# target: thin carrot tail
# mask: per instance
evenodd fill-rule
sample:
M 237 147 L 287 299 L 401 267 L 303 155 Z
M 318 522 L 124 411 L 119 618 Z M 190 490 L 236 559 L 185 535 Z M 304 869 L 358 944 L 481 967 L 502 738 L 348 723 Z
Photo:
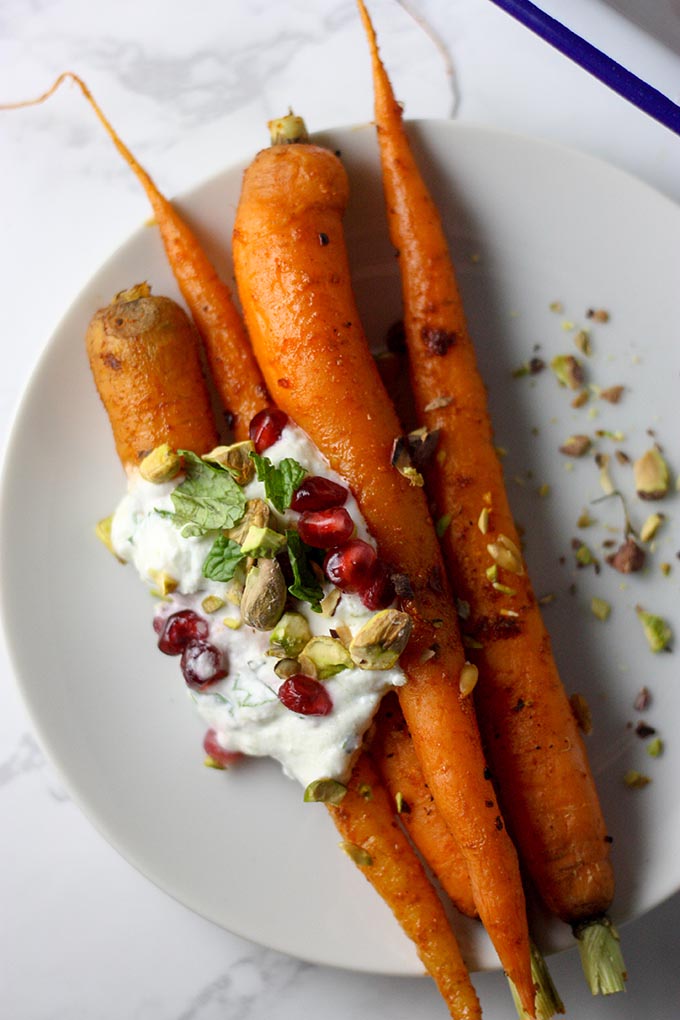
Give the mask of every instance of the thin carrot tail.
M 565 1010 L 564 1005 L 554 984 L 545 960 L 537 946 L 532 941 L 531 946 L 531 965 L 532 975 L 536 989 L 535 1006 L 535 1020 L 549 1020 L 557 1014 L 564 1014 Z M 517 1012 L 519 1020 L 526 1020 L 528 1014 L 522 1006 L 519 994 L 512 980 L 508 978 L 510 988 Z
M 606 995 L 624 991 L 627 974 L 621 950 L 618 931 L 607 916 L 604 915 L 598 918 L 572 926 L 577 941 L 582 965 L 585 976 L 593 995 L 601 994 Z

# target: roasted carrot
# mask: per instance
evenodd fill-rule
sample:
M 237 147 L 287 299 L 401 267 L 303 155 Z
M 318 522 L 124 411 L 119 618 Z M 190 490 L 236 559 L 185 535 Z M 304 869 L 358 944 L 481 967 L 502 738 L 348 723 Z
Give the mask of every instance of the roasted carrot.
M 347 793 L 338 806 L 329 806 L 329 811 L 338 830 L 343 837 L 343 848 L 391 908 L 404 931 L 416 944 L 420 958 L 437 985 L 453 1017 L 464 1020 L 481 1017 L 481 1011 L 457 942 L 436 892 L 396 819 L 393 807 L 368 754 L 364 753 L 355 766 Z
M 531 978 L 527 922 L 516 854 L 502 820 L 484 758 L 471 701 L 460 695 L 459 680 L 465 659 L 438 544 L 422 490 L 413 486 L 391 466 L 390 454 L 400 426 L 370 355 L 351 289 L 341 221 L 348 195 L 347 178 L 339 160 L 327 150 L 307 143 L 271 147 L 258 155 L 245 174 L 232 242 L 238 289 L 255 354 L 277 404 L 303 428 L 352 488 L 384 560 L 396 572 L 408 575 L 414 594 L 404 605 L 415 621 L 414 633 L 400 661 L 409 678 L 399 696 L 426 779 L 465 856 L 468 865 L 477 907 L 505 968 L 517 984 L 527 1011 L 533 1016 L 534 987 Z
M 205 454 L 217 444 L 218 438 L 205 381 L 201 367 L 198 337 L 184 310 L 169 298 L 151 295 L 149 285 L 143 284 L 115 296 L 110 304 L 96 313 L 87 330 L 86 345 L 94 380 L 111 422 L 118 456 L 127 469 L 135 467 L 149 452 L 163 443 Z
M 608 992 L 624 987 L 617 936 L 602 916 L 611 904 L 614 888 L 607 832 L 583 744 L 551 652 L 550 641 L 524 565 L 494 443 L 485 390 L 477 365 L 441 220 L 416 163 L 390 83 L 378 53 L 376 37 L 363 1 L 358 0 L 371 51 L 375 92 L 375 110 L 390 234 L 400 256 L 406 336 L 419 421 L 430 430 L 441 430 L 436 462 L 426 474 L 428 490 L 439 512 L 449 522 L 441 542 L 454 591 L 471 607 L 466 629 L 476 650 L 469 652 L 481 673 L 475 696 L 482 729 L 507 816 L 524 861 L 548 908 L 574 928 L 583 949 L 583 931 L 595 923 L 606 946 L 602 953 L 602 972 L 593 983 Z
M 370 744 L 370 755 L 401 817 L 401 821 L 416 846 L 440 882 L 444 890 L 460 912 L 470 917 L 477 916 L 467 865 L 459 846 L 440 815 L 425 780 L 396 694 L 389 693 L 383 699 L 375 720 L 375 733 Z
M 64 81 L 71 80 L 79 87 L 120 154 L 135 174 L 145 190 L 155 216 L 169 263 L 204 344 L 213 380 L 224 408 L 231 416 L 231 423 L 235 437 L 240 440 L 247 439 L 249 423 L 254 415 L 270 403 L 261 375 L 253 356 L 243 324 L 228 287 L 219 277 L 194 233 L 172 204 L 159 191 L 155 184 L 114 130 L 85 83 L 71 71 L 59 76 L 49 90 L 36 99 L 1 108 L 17 108 L 39 104 L 49 98 Z

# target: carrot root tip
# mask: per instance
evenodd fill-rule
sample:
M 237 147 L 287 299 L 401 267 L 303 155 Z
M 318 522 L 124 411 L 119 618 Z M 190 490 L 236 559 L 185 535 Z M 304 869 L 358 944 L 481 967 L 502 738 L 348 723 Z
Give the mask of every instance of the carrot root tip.
M 563 1014 L 565 1010 L 562 1000 L 554 984 L 545 960 L 542 954 L 535 944 L 531 941 L 531 966 L 532 976 L 536 990 L 535 1001 L 535 1020 L 549 1020 L 557 1014 Z M 508 979 L 510 988 L 519 1019 L 526 1020 L 528 1015 L 522 1006 L 519 994 L 512 980 Z
M 609 918 L 603 916 L 585 924 L 574 926 L 574 934 L 577 940 L 583 970 L 587 981 L 593 994 L 609 995 L 624 990 L 627 973 L 621 950 L 619 934 Z

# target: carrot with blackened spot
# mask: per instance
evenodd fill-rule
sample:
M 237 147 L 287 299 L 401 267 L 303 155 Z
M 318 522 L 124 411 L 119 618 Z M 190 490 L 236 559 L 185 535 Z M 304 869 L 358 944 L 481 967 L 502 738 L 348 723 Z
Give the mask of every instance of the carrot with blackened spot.
M 404 931 L 415 943 L 420 958 L 437 985 L 449 1009 L 451 1016 L 457 1020 L 470 1020 L 481 1017 L 481 1010 L 455 937 L 451 929 L 442 903 L 396 819 L 393 807 L 367 754 L 363 754 L 355 766 L 347 793 L 339 805 L 327 808 L 344 840 L 343 847 L 368 880 L 390 906 Z
M 221 280 L 192 230 L 171 203 L 159 191 L 152 179 L 117 135 L 85 83 L 71 71 L 61 74 L 49 90 L 36 99 L 0 108 L 11 109 L 34 105 L 45 101 L 66 80 L 72 80 L 80 89 L 119 152 L 142 184 L 153 210 L 170 265 L 205 347 L 212 377 L 224 408 L 233 416 L 233 428 L 236 439 L 242 440 L 248 438 L 248 426 L 254 415 L 270 403 L 262 377 L 252 353 L 240 315 L 233 301 L 228 287 Z
M 369 351 L 351 289 L 341 218 L 348 199 L 348 182 L 340 161 L 330 151 L 310 144 L 286 144 L 261 151 L 245 173 L 233 237 L 235 268 L 241 302 L 256 357 L 278 405 L 302 427 L 351 487 L 384 560 L 397 572 L 409 576 L 414 596 L 403 603 L 416 625 L 400 661 L 409 679 L 399 697 L 427 781 L 467 860 L 477 907 L 504 966 L 519 988 L 526 1008 L 533 1015 L 533 987 L 525 906 L 516 854 L 498 811 L 489 811 L 485 802 L 496 799 L 483 755 L 472 703 L 460 695 L 459 679 L 465 658 L 437 541 L 423 492 L 391 467 L 391 449 L 400 428 Z M 319 245 L 320 232 L 328 238 L 328 244 Z M 435 640 L 439 651 L 429 657 Z
M 209 452 L 219 442 L 201 366 L 198 336 L 184 310 L 170 298 L 151 295 L 149 285 L 143 284 L 116 295 L 112 302 L 94 315 L 87 330 L 86 346 L 95 383 L 110 420 L 118 455 L 125 469 L 135 469 L 150 451 L 163 444 L 200 453 Z
M 466 627 L 478 648 L 469 652 L 481 671 L 474 698 L 506 814 L 525 863 L 548 908 L 574 927 L 583 953 L 589 942 L 599 947 L 592 990 L 613 991 L 624 987 L 617 936 L 603 915 L 612 901 L 614 883 L 605 826 L 582 740 L 557 671 L 546 630 L 524 566 L 493 439 L 484 385 L 479 373 L 442 224 L 410 147 L 400 108 L 378 54 L 376 37 L 364 4 L 358 0 L 371 51 L 375 90 L 375 109 L 390 235 L 400 254 L 406 337 L 417 409 L 422 424 L 441 431 L 436 462 L 426 473 L 427 488 L 440 513 L 450 516 L 441 540 L 453 588 L 471 607 Z

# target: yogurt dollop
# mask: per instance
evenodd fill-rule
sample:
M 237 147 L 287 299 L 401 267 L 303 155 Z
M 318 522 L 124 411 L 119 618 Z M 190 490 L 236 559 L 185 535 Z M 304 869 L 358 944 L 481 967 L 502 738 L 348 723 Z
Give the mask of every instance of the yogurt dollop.
M 201 570 L 216 536 L 184 537 L 172 520 L 157 511 L 173 511 L 171 493 L 179 481 L 154 485 L 135 474 L 129 479 L 129 489 L 112 517 L 111 542 L 119 558 L 133 564 L 144 582 L 155 589 L 164 574 L 178 583 L 168 602 L 160 602 L 157 613 L 162 619 L 187 608 L 207 619 L 209 630 L 208 641 L 221 652 L 229 674 L 203 691 L 188 690 L 200 717 L 216 732 L 219 744 L 226 750 L 278 759 L 285 774 L 306 786 L 315 779 L 330 778 L 345 782 L 384 692 L 405 682 L 405 676 L 398 666 L 385 670 L 347 668 L 323 682 L 334 706 L 327 716 L 300 715 L 286 708 L 276 695 L 282 681 L 275 672 L 276 657 L 267 654 L 270 635 L 239 624 L 237 582 L 218 583 L 204 577 Z M 325 477 L 344 486 L 343 479 L 331 470 L 324 457 L 302 430 L 289 422 L 278 441 L 265 452 L 275 466 L 287 457 L 298 461 L 310 475 Z M 313 612 L 307 603 L 295 600 L 294 610 L 305 617 L 313 636 L 329 635 L 331 630 L 355 632 L 374 615 L 356 595 L 342 594 L 331 617 Z M 344 505 L 355 523 L 358 537 L 374 545 L 352 493 Z M 247 499 L 266 499 L 264 484 L 254 479 L 243 489 Z M 203 602 L 210 594 L 224 601 L 223 607 L 210 615 L 204 611 Z M 290 509 L 277 516 L 283 527 L 294 527 L 299 514 Z

